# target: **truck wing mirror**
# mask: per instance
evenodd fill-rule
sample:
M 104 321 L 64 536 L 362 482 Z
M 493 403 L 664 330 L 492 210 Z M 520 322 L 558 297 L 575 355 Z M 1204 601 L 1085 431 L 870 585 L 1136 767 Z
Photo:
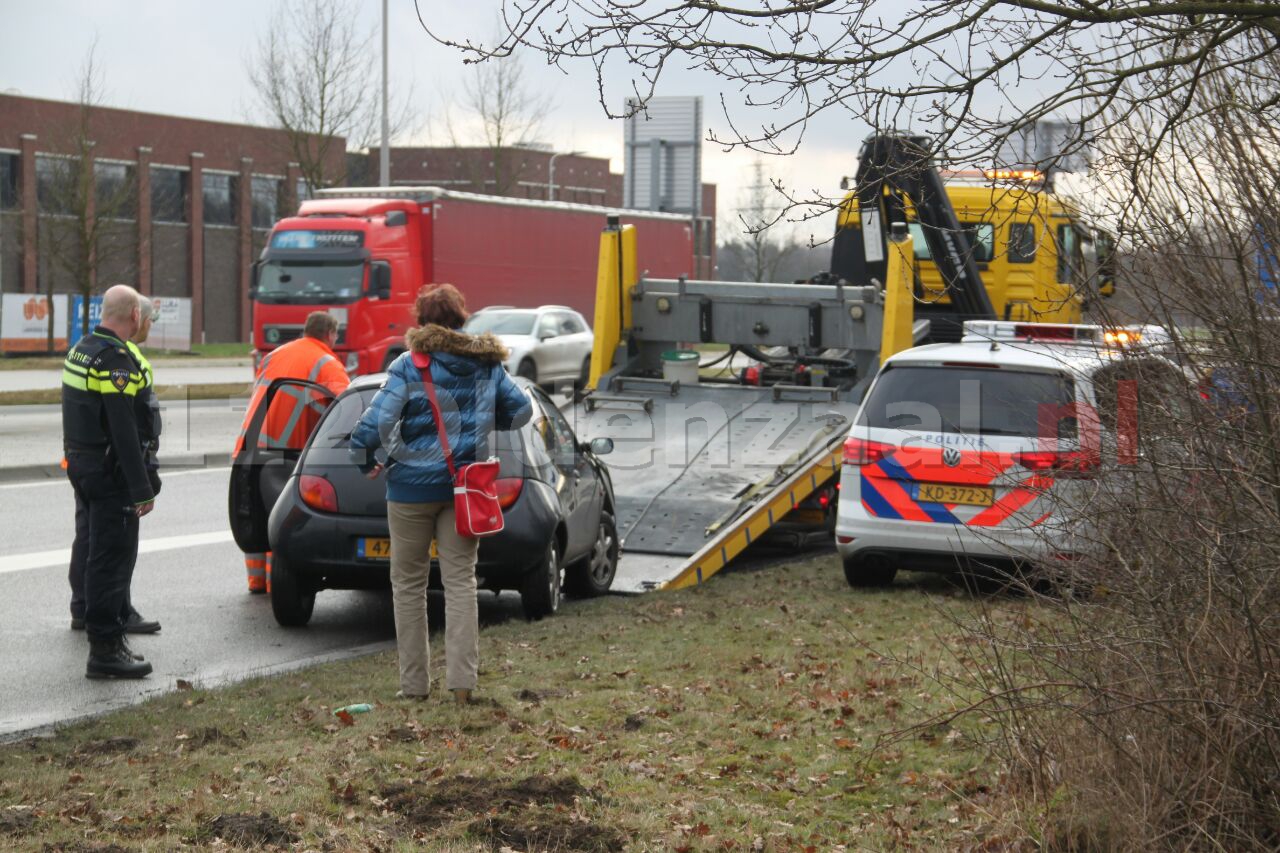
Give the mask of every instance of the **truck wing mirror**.
M 258 260 L 251 263 L 251 280 L 249 290 L 249 296 L 250 300 L 256 299 L 259 283 L 262 261 Z
M 390 299 L 392 291 L 391 269 L 390 264 L 384 261 L 376 261 L 371 265 L 369 295 L 374 298 L 383 300 Z

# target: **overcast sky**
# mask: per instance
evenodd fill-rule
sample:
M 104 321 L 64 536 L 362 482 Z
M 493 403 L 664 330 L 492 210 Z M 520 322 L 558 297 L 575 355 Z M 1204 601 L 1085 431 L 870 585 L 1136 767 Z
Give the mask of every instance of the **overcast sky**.
M 74 100 L 80 67 L 96 38 L 98 61 L 104 73 L 105 104 L 121 108 L 234 122 L 251 121 L 253 100 L 245 64 L 279 4 L 278 0 L 221 0 L 207 4 L 167 0 L 3 0 L 5 25 L 0 30 L 0 90 L 35 97 Z M 467 73 L 458 54 L 435 43 L 422 31 L 410 0 L 391 0 L 390 59 L 393 92 L 410 81 L 415 95 L 411 110 L 417 133 L 396 142 L 448 144 L 442 124 L 448 100 Z M 548 66 L 534 54 L 522 58 L 526 78 L 553 101 L 541 137 L 558 150 L 579 150 L 611 158 L 615 172 L 623 167 L 623 126 L 603 115 L 591 66 L 573 66 L 571 76 Z M 857 147 L 866 131 L 834 115 L 811 128 L 801 150 L 793 156 L 765 158 L 767 172 L 804 194 L 838 195 L 840 176 L 852 173 Z M 754 154 L 741 151 L 725 153 L 712 143 L 703 144 L 703 180 L 718 184 L 721 223 L 737 204 Z M 676 70 L 668 78 L 661 95 L 704 95 L 704 124 L 723 135 L 728 130 L 718 104 L 722 94 L 731 105 L 742 103 L 742 93 L 724 89 L 720 81 Z M 469 32 L 479 37 L 492 33 L 496 0 L 422 0 L 422 12 L 441 15 L 453 33 Z M 363 24 L 371 29 L 380 25 L 380 2 L 361 0 Z M 826 216 L 817 225 L 797 226 L 797 236 L 827 237 L 832 224 Z

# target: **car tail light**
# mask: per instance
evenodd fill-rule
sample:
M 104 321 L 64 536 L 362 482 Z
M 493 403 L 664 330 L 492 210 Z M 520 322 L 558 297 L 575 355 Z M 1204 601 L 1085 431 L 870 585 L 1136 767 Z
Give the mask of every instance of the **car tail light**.
M 851 536 L 837 535 L 836 540 L 838 544 L 849 544 L 853 542 L 856 538 Z
M 849 437 L 844 444 L 844 453 L 843 460 L 845 464 L 864 466 L 876 463 L 897 449 L 894 445 L 879 442 L 869 441 L 853 437 Z
M 524 480 L 520 478 L 503 478 L 495 481 L 496 491 L 500 507 L 507 510 L 515 503 L 522 491 Z
M 335 513 L 339 512 L 336 491 L 331 483 L 323 477 L 312 475 L 301 475 L 299 482 L 299 489 L 303 503 L 314 510 Z
M 1049 451 L 1029 451 L 1015 454 L 1015 461 L 1027 470 L 1049 473 L 1056 477 L 1085 479 L 1094 477 L 1100 461 L 1097 454 L 1085 451 L 1076 450 L 1067 452 Z

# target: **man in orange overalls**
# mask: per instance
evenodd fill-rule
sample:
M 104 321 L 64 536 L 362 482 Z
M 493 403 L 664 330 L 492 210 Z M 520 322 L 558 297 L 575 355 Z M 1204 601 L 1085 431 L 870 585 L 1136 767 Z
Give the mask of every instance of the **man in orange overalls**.
M 250 421 L 271 382 L 279 378 L 302 379 L 322 385 L 337 395 L 348 387 L 350 380 L 340 361 L 333 352 L 339 328 L 337 319 L 323 311 L 315 311 L 306 318 L 302 337 L 278 347 L 264 357 L 258 369 L 252 394 L 235 448 L 234 456 L 243 449 L 245 436 Z M 286 386 L 276 392 L 259 434 L 258 447 L 302 449 L 328 403 L 321 395 L 302 388 Z M 245 553 L 245 560 L 249 593 L 265 594 L 269 587 L 269 553 Z

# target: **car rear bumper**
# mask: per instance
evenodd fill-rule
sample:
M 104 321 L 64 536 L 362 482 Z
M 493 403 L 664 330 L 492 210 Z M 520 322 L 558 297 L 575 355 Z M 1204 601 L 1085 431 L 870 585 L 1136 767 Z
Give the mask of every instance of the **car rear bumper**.
M 270 539 L 273 551 L 288 561 L 291 569 L 317 588 L 350 589 L 389 587 L 389 559 L 368 559 L 358 556 L 358 542 L 363 538 L 390 538 L 387 517 L 320 513 L 301 503 L 296 478 L 292 478 L 271 514 Z M 536 480 L 526 480 L 521 494 L 513 506 L 504 511 L 504 531 L 481 541 L 476 571 L 481 587 L 500 589 L 518 588 L 525 574 L 541 560 L 559 521 L 556 497 L 550 487 Z M 433 569 L 432 583 L 438 586 L 438 573 Z

